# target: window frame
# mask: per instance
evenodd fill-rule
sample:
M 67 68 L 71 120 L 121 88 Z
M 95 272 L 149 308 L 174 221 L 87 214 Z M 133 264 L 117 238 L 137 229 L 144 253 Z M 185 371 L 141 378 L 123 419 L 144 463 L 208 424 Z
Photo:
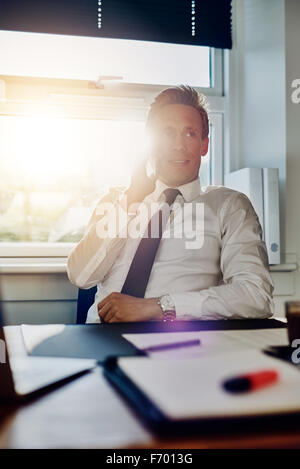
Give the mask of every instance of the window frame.
M 131 84 L 121 84 L 116 87 L 105 89 L 97 96 L 88 95 L 51 93 L 47 101 L 39 102 L 33 100 L 15 99 L 5 99 L 5 80 L 4 82 L 4 92 L 0 98 L 0 115 L 7 116 L 30 116 L 34 113 L 45 113 L 58 117 L 88 119 L 124 119 L 141 121 L 145 120 L 150 104 L 159 92 L 167 86 Z M 224 148 L 224 118 L 227 112 L 224 94 L 224 50 L 210 48 L 211 88 L 194 87 L 198 92 L 206 95 L 209 100 L 209 116 L 214 130 L 213 149 L 214 155 L 211 168 L 211 184 L 223 184 L 223 174 L 224 166 L 223 162 Z M 43 262 L 48 258 L 66 258 L 76 243 L 7 242 L 0 242 L 0 258 L 13 258 L 22 261 L 22 264 L 30 263 L 32 258 L 43 258 Z

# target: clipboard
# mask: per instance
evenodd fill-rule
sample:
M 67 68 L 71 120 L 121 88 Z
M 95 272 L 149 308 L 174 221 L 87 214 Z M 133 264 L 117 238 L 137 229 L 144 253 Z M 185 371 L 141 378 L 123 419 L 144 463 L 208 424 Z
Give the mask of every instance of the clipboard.
M 260 352 L 252 350 L 248 353 L 261 357 L 264 368 L 268 362 L 283 372 L 285 382 L 281 383 L 283 391 L 275 391 L 271 388 L 251 393 L 246 396 L 245 404 L 257 399 L 259 408 L 253 411 L 253 405 L 248 412 L 241 407 L 232 412 L 221 412 L 217 411 L 209 416 L 209 412 L 203 413 L 197 413 L 192 417 L 187 413 L 186 417 L 177 418 L 176 415 L 170 416 L 145 387 L 140 386 L 137 380 L 128 374 L 122 363 L 131 364 L 133 360 L 143 360 L 140 365 L 144 366 L 148 360 L 152 362 L 152 366 L 162 360 L 157 361 L 146 357 L 110 357 L 104 362 L 103 369 L 104 375 L 137 414 L 151 430 L 161 436 L 177 436 L 204 432 L 229 431 L 236 429 L 253 429 L 273 426 L 277 424 L 284 425 L 300 425 L 300 373 L 297 367 L 267 356 Z M 279 402 L 284 403 L 284 390 L 289 380 L 296 386 L 295 391 L 286 396 L 286 405 L 277 406 Z M 265 394 L 266 409 L 262 407 L 262 394 Z M 268 400 L 271 395 L 274 402 L 273 405 L 268 405 Z M 294 396 L 289 405 L 290 395 Z M 230 399 L 240 399 L 230 395 Z M 230 357 L 223 356 L 225 360 Z M 190 396 L 186 396 L 187 402 Z

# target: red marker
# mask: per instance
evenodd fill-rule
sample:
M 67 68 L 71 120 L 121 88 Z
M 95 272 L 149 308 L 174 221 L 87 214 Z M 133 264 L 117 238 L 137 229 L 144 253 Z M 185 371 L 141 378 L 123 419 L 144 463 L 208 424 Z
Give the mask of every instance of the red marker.
M 257 390 L 264 387 L 268 386 L 274 383 L 278 380 L 279 376 L 277 371 L 269 369 L 252 373 L 250 373 L 226 380 L 223 384 L 224 389 L 230 392 L 237 393 Z

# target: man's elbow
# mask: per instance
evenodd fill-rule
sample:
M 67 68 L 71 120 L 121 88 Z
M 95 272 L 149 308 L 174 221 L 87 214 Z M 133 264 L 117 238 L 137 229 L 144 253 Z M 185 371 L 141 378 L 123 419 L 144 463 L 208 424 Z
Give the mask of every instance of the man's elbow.
M 89 288 L 88 282 L 75 272 L 75 270 L 72 264 L 72 260 L 70 256 L 69 257 L 67 261 L 66 269 L 68 278 L 71 283 L 81 289 L 85 289 Z
M 265 281 L 257 280 L 256 278 L 252 279 L 247 278 L 234 283 L 235 286 L 234 291 L 237 296 L 233 295 L 231 299 L 229 299 L 229 305 L 231 304 L 231 310 L 232 314 L 229 318 L 250 319 L 265 319 L 270 318 L 274 314 L 273 287 L 272 283 Z
M 69 280 L 72 284 L 80 288 L 82 287 L 78 285 L 77 280 L 71 267 L 68 259 L 66 267 L 67 275 Z
M 269 301 L 264 301 L 262 306 L 261 308 L 257 308 L 256 313 L 256 317 L 260 319 L 267 319 L 272 317 L 274 313 L 274 305 L 273 300 Z
M 274 302 L 272 292 L 273 294 L 273 286 L 268 284 L 268 288 L 256 287 L 254 291 L 251 290 L 251 296 L 253 300 L 251 317 L 261 319 L 266 319 L 272 317 L 274 314 Z

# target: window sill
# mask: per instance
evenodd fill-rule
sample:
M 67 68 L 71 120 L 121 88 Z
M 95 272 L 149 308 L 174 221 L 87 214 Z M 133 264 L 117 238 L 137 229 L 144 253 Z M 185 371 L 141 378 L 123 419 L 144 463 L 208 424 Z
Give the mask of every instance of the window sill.
M 5 257 L 7 256 L 0 257 L 0 274 L 46 273 L 66 273 L 67 255 L 59 257 Z M 270 265 L 270 273 L 281 272 L 291 272 L 296 271 L 298 267 L 296 263 L 285 263 L 287 264 L 274 265 Z M 70 251 L 70 246 L 73 247 L 73 243 L 68 247 L 63 247 L 65 250 Z
M 67 261 L 65 257 L 60 258 L 0 258 L 0 274 L 28 274 L 51 273 L 66 273 L 66 265 Z
M 292 272 L 297 270 L 298 268 L 297 264 L 295 263 L 285 263 L 287 264 L 270 265 L 270 272 Z
M 76 243 L 68 243 L 28 242 L 2 242 L 0 245 L 0 259 L 5 258 L 9 258 L 9 264 L 12 259 L 15 259 L 17 263 L 24 259 L 24 263 L 27 263 L 27 258 L 38 258 L 38 261 L 41 261 L 41 258 L 49 258 L 49 264 L 55 258 L 66 258 Z

